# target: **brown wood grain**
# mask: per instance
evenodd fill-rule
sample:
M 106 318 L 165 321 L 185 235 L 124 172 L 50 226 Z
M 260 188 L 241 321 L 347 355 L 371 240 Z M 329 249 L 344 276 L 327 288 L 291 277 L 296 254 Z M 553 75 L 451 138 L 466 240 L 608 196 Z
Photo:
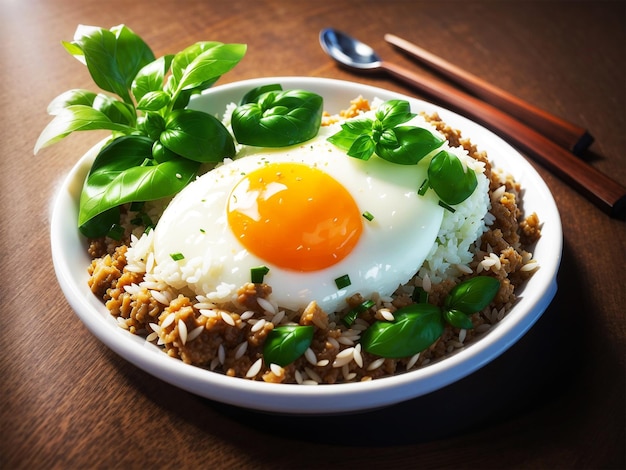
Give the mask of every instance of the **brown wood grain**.
M 586 129 L 537 107 L 529 102 L 523 100 L 509 92 L 500 88 L 428 51 L 409 41 L 394 34 L 389 33 L 385 35 L 385 40 L 421 63 L 436 71 L 451 82 L 497 108 L 538 131 L 546 137 L 578 156 L 589 147 L 593 139 Z
M 492 1 L 434 2 L 338 0 L 333 2 L 298 2 L 286 0 L 172 1 L 23 0 L 0 2 L 0 115 L 3 121 L 0 130 L 0 347 L 0 467 L 5 468 L 307 468 L 323 466 L 339 468 L 625 468 L 625 321 L 626 225 L 606 215 L 546 167 L 535 165 L 555 196 L 562 217 L 564 245 L 557 297 L 537 324 L 505 354 L 470 377 L 427 396 L 385 409 L 345 416 L 272 416 L 222 405 L 190 394 L 149 376 L 106 348 L 86 330 L 59 291 L 51 262 L 48 233 L 50 204 L 59 183 L 77 160 L 101 135 L 77 134 L 33 157 L 35 138 L 50 119 L 44 110 L 51 99 L 69 88 L 93 88 L 85 68 L 65 52 L 59 41 L 71 39 L 78 23 L 110 27 L 123 22 L 143 37 L 158 55 L 175 52 L 198 40 L 248 43 L 247 57 L 221 83 L 262 76 L 302 75 L 353 80 L 425 98 L 409 86 L 382 75 L 357 75 L 336 66 L 322 51 L 316 39 L 321 28 L 333 26 L 359 37 L 393 62 L 437 78 L 385 42 L 384 33 L 395 33 L 537 106 L 589 130 L 596 140 L 581 159 L 624 186 L 626 182 L 626 60 L 625 5 L 618 1 L 496 2 Z

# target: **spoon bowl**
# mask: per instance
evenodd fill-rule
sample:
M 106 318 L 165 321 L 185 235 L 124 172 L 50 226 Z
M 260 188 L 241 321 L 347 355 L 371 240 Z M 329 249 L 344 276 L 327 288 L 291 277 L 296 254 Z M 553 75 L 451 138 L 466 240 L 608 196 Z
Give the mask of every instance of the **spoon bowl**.
M 348 67 L 363 70 L 376 70 L 382 68 L 382 60 L 370 46 L 342 32 L 332 28 L 326 28 L 321 31 L 319 38 L 321 46 L 326 53 L 341 64 Z

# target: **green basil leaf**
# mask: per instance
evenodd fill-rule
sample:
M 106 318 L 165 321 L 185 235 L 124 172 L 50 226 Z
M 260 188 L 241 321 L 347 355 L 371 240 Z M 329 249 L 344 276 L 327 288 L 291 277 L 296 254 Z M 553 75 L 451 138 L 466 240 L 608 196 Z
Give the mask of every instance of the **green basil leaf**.
M 264 85 L 254 88 L 246 93 L 240 100 L 239 105 L 242 105 L 250 103 L 257 102 L 258 98 L 263 94 L 267 92 L 274 91 L 283 91 L 281 84 L 267 84 L 269 85 Z
M 165 119 L 159 114 L 155 112 L 148 112 L 143 116 L 139 117 L 137 122 L 137 126 L 140 131 L 154 141 L 158 140 L 161 134 L 164 130 L 166 126 Z
M 313 326 L 289 325 L 285 325 L 276 327 L 267 334 L 263 349 L 264 360 L 267 365 L 276 364 L 283 367 L 293 362 L 302 355 L 307 350 L 311 343 L 313 338 L 314 330 Z
M 93 27 L 83 27 L 78 29 L 72 44 L 81 50 L 84 60 L 95 83 L 104 90 L 115 93 L 128 103 L 132 102 L 129 92 L 132 81 L 142 67 L 155 60 L 153 53 L 143 40 L 124 25 L 120 25 L 109 30 Z
M 171 63 L 171 76 L 170 76 L 165 89 L 172 95 L 174 95 L 185 72 L 193 61 L 202 53 L 208 50 L 223 44 L 223 43 L 215 41 L 206 41 L 196 43 L 175 54 Z
M 134 78 L 131 84 L 131 90 L 135 99 L 139 102 L 147 93 L 159 91 L 163 91 L 165 81 L 165 77 L 170 68 L 174 55 L 164 55 L 142 67 Z
M 416 115 L 410 111 L 410 105 L 408 101 L 404 100 L 388 100 L 380 105 L 375 112 L 376 119 L 380 122 L 385 129 L 393 128 L 415 117 Z
M 457 328 L 466 329 L 472 329 L 473 325 L 468 315 L 459 310 L 444 310 L 444 319 L 452 326 Z
M 374 122 L 370 119 L 365 119 L 361 118 L 348 121 L 341 124 L 341 129 L 331 136 L 327 138 L 327 141 L 346 152 L 348 152 L 354 144 L 357 139 L 365 137 L 372 138 Z M 357 156 L 360 152 L 356 149 L 369 145 L 362 142 L 356 145 L 353 152 Z M 365 159 L 367 159 L 372 155 L 369 153 Z
M 95 109 L 103 113 L 113 122 L 130 126 L 134 126 L 136 121 L 136 112 L 132 105 L 118 100 L 110 96 L 100 93 L 99 92 L 94 99 L 92 106 Z
M 79 227 L 79 230 L 84 237 L 91 238 L 97 238 L 107 234 L 110 231 L 111 227 L 120 222 L 120 210 L 119 206 L 116 206 L 95 216 Z
M 316 136 L 320 127 L 323 108 L 323 98 L 319 95 L 303 90 L 270 91 L 258 96 L 257 101 L 238 106 L 233 112 L 231 121 L 234 134 L 239 143 L 255 146 L 266 147 L 283 147 L 307 141 Z
M 61 41 L 62 45 L 66 50 L 69 53 L 85 66 L 86 63 L 82 49 L 75 43 L 66 41 Z M 79 32 L 83 26 L 79 26 L 75 34 L 75 38 L 80 36 Z
M 392 128 L 381 132 L 378 140 L 377 145 L 381 146 L 385 148 L 395 148 L 400 146 L 400 142 L 399 142 L 395 132 Z
M 142 68 L 155 60 L 154 54 L 149 46 L 137 35 L 125 25 L 120 25 L 111 28 L 111 30 L 116 36 L 116 42 L 117 46 L 116 55 L 117 64 L 123 78 L 127 91 L 131 88 L 132 82 Z
M 374 127 L 374 120 L 362 118 L 358 118 L 353 120 L 347 121 L 341 125 L 342 130 L 344 130 L 355 136 L 355 137 L 364 134 L 371 135 Z
M 375 321 L 361 336 L 361 343 L 364 350 L 369 353 L 388 358 L 400 358 L 409 357 L 424 350 L 434 343 L 441 335 L 444 329 L 444 324 L 440 308 L 430 304 L 414 304 L 397 310 L 394 314 L 395 319 L 391 322 L 383 321 Z
M 40 135 L 35 145 L 34 153 L 36 154 L 40 149 L 59 141 L 75 131 L 98 130 L 105 130 L 118 131 L 124 133 L 130 133 L 135 130 L 131 127 L 113 122 L 103 113 L 89 106 L 81 105 L 71 105 L 60 111 L 54 118 L 44 129 Z
M 161 134 L 159 140 L 167 148 L 175 153 L 193 161 L 202 162 L 217 162 L 222 160 L 226 157 L 232 157 L 235 153 L 235 146 L 231 135 L 222 123 L 212 115 L 198 111 L 184 109 L 186 110 L 175 110 L 167 117 L 166 128 Z
M 363 160 L 367 160 L 373 155 L 376 146 L 372 138 L 368 135 L 361 135 L 355 139 L 350 147 L 347 152 L 347 155 L 356 158 Z
M 157 163 L 162 163 L 166 161 L 172 160 L 180 157 L 170 150 L 163 146 L 163 144 L 158 140 L 153 143 L 152 151 L 152 155 L 154 159 Z
M 97 95 L 96 93 L 88 90 L 80 89 L 73 89 L 65 92 L 58 96 L 48 105 L 47 112 L 51 115 L 58 115 L 63 109 L 73 105 L 77 105 L 92 106 L 93 102 Z
M 327 141 L 331 143 L 337 147 L 347 152 L 352 145 L 357 136 L 356 136 L 346 129 L 342 129 L 327 138 Z
M 172 72 L 176 86 L 173 96 L 177 95 L 180 91 L 205 87 L 230 70 L 242 59 L 246 51 L 246 46 L 242 44 L 224 44 L 217 42 L 200 42 L 175 55 L 172 65 Z
M 480 311 L 490 304 L 500 289 L 500 280 L 489 276 L 476 276 L 461 283 L 455 286 L 446 297 L 445 302 L 445 307 L 452 310 L 458 310 L 468 315 L 475 313 Z
M 477 179 L 474 171 L 470 169 L 465 170 L 462 163 L 456 155 L 444 150 L 436 154 L 430 162 L 428 170 L 429 185 L 437 194 L 440 199 L 447 204 L 454 205 L 461 203 L 471 195 L 477 186 Z
M 158 111 L 165 107 L 169 105 L 170 101 L 170 95 L 162 91 L 150 91 L 143 95 L 137 104 L 137 109 L 144 111 Z
M 79 227 L 97 215 L 122 204 L 133 202 L 152 200 L 173 195 L 187 185 L 195 176 L 199 167 L 199 163 L 181 158 L 158 163 L 152 161 L 152 140 L 142 136 L 132 135 L 114 139 L 99 152 L 85 181 L 80 199 Z
M 408 126 L 399 126 L 392 129 L 388 129 L 383 133 L 384 139 L 382 138 L 376 146 L 376 151 L 377 155 L 386 160 L 394 163 L 406 165 L 415 165 L 427 155 L 442 145 L 444 141 L 429 131 L 420 127 Z M 387 134 L 394 134 L 393 139 Z

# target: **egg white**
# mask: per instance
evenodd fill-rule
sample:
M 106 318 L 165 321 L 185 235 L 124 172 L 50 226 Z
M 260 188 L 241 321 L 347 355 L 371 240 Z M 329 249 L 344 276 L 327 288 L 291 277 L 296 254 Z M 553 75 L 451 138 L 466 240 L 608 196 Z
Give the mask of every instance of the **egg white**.
M 430 190 L 423 197 L 417 194 L 420 184 L 426 179 L 428 158 L 418 165 L 396 165 L 374 156 L 368 161 L 356 160 L 325 140 L 339 129 L 336 125 L 321 129 L 317 138 L 297 146 L 279 149 L 263 149 L 247 147 L 240 152 L 236 160 L 227 162 L 197 179 L 177 195 L 164 212 L 154 232 L 153 247 L 157 269 L 166 282 L 177 288 L 188 286 L 198 295 L 204 295 L 215 301 L 233 301 L 238 288 L 250 280 L 250 268 L 265 264 L 270 270 L 264 279 L 272 288 L 272 300 L 282 308 L 298 310 L 314 299 L 327 313 L 344 309 L 346 298 L 358 292 L 367 297 L 374 293 L 389 295 L 414 275 L 433 246 L 442 222 L 443 212 L 434 193 Z M 363 231 L 357 245 L 349 255 L 333 266 L 313 272 L 299 272 L 280 268 L 250 253 L 235 237 L 227 223 L 226 208 L 230 192 L 243 175 L 270 162 L 290 162 L 307 164 L 324 171 L 341 183 L 353 197 L 361 212 L 369 211 L 375 218 L 371 221 L 363 219 Z M 338 290 L 334 279 L 349 274 L 351 285 Z M 179 252 L 184 258 L 175 262 L 172 255 Z

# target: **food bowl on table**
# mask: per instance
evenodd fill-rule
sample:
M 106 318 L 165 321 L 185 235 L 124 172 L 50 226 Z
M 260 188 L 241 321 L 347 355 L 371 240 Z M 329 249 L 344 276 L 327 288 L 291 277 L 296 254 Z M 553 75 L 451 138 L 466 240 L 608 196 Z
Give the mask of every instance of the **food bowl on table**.
M 552 196 L 544 181 L 520 153 L 493 133 L 472 121 L 433 104 L 379 88 L 356 83 L 329 79 L 297 77 L 275 77 L 248 80 L 215 87 L 194 98 L 188 107 L 216 115 L 221 114 L 229 103 L 236 102 L 249 90 L 264 84 L 280 83 L 284 89 L 303 89 L 317 93 L 324 98 L 324 109 L 332 114 L 346 108 L 352 98 L 360 96 L 370 99 L 404 99 L 410 102 L 413 111 L 437 112 L 444 122 L 459 130 L 480 149 L 486 151 L 491 161 L 521 184 L 524 194 L 523 210 L 528 214 L 536 212 L 542 224 L 541 237 L 533 248 L 533 256 L 541 266 L 518 292 L 519 297 L 507 315 L 488 331 L 444 358 L 417 369 L 365 382 L 310 385 L 269 383 L 233 377 L 188 364 L 165 354 L 161 348 L 119 327 L 116 320 L 89 288 L 87 268 L 91 260 L 86 250 L 87 242 L 77 229 L 78 202 L 83 181 L 98 150 L 98 145 L 86 153 L 73 168 L 59 189 L 54 202 L 51 220 L 51 243 L 53 262 L 60 286 L 73 310 L 91 333 L 121 357 L 159 379 L 200 396 L 228 404 L 263 411 L 298 414 L 335 413 L 372 409 L 394 404 L 433 392 L 474 372 L 505 352 L 531 328 L 552 301 L 557 289 L 556 280 L 562 249 L 562 235 L 559 214 Z

